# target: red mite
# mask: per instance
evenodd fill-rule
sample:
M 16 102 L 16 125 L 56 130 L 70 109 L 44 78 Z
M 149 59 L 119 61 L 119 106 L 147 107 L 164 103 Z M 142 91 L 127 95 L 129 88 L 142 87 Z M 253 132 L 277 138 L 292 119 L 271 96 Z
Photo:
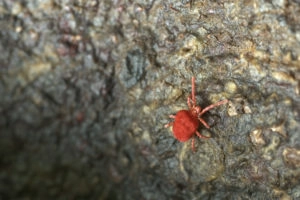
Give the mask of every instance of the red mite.
M 192 82 L 192 91 L 191 95 L 187 98 L 187 102 L 189 109 L 190 110 L 182 110 L 178 111 L 176 115 L 170 115 L 170 118 L 174 118 L 174 122 L 171 122 L 165 125 L 166 128 L 170 126 L 173 126 L 173 133 L 175 138 L 181 142 L 184 142 L 188 140 L 192 137 L 192 149 L 195 153 L 194 138 L 193 136 L 196 132 L 196 135 L 200 138 L 210 138 L 200 134 L 197 130 L 200 124 L 199 122 L 201 122 L 206 128 L 210 128 L 208 124 L 200 117 L 209 110 L 220 105 L 228 103 L 228 100 L 226 99 L 211 105 L 203 109 L 201 109 L 201 107 L 196 104 L 195 93 L 195 79 L 193 76 L 191 80 Z

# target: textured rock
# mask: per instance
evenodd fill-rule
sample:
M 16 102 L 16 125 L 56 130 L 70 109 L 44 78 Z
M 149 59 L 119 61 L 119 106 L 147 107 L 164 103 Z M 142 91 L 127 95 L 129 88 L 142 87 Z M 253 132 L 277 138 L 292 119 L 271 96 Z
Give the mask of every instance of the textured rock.
M 173 199 L 300 199 L 299 189 L 300 171 L 299 165 L 300 134 L 300 2 L 295 0 L 279 1 L 187 1 L 125 1 L 67 0 L 63 1 L 51 0 L 44 1 L 36 0 L 21 2 L 5 0 L 0 2 L 0 189 L 1 199 Z M 226 105 L 211 110 L 203 116 L 211 128 L 200 127 L 199 131 L 212 139 L 195 139 L 197 153 L 191 152 L 190 141 L 181 144 L 173 137 L 170 129 L 165 129 L 164 124 L 168 123 L 168 116 L 182 109 L 187 109 L 186 100 L 191 91 L 190 78 L 196 76 L 197 103 L 204 107 L 227 97 L 230 102 Z

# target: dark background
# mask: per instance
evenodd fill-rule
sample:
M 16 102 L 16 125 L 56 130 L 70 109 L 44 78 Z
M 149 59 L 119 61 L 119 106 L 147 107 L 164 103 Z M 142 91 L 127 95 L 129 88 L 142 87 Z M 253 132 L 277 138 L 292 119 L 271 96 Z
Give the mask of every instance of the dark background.
M 115 0 L 43 0 L 19 1 L 5 0 L 0 3 L 0 199 L 160 199 L 300 199 L 300 2 L 296 0 L 209 1 Z M 191 152 L 191 142 L 179 143 L 172 135 L 172 130 L 163 128 L 170 121 L 168 116 L 182 109 L 187 109 L 186 100 L 191 93 L 191 76 L 196 76 L 197 103 L 204 107 L 226 98 L 230 100 L 228 104 L 215 108 L 204 115 L 210 129 L 200 126 L 199 131 L 212 139 L 195 139 L 196 153 Z

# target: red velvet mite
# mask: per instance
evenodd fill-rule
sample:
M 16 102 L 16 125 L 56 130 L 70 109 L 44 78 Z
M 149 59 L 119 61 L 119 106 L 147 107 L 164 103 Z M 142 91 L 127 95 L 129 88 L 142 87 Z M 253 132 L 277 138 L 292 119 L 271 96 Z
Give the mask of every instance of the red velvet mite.
M 197 130 L 200 124 L 199 122 L 201 122 L 206 128 L 210 128 L 208 124 L 200 117 L 209 110 L 220 105 L 228 103 L 228 100 L 226 99 L 211 105 L 203 109 L 201 109 L 201 107 L 196 104 L 195 93 L 195 79 L 193 76 L 191 80 L 192 82 L 192 91 L 191 95 L 187 98 L 187 102 L 189 110 L 182 110 L 178 111 L 176 115 L 171 115 L 169 116 L 175 120 L 165 125 L 166 128 L 170 126 L 172 126 L 173 133 L 175 138 L 181 142 L 184 142 L 188 140 L 192 137 L 192 149 L 195 153 L 194 141 L 194 137 L 193 136 L 196 132 L 196 135 L 200 138 L 210 138 L 200 134 Z

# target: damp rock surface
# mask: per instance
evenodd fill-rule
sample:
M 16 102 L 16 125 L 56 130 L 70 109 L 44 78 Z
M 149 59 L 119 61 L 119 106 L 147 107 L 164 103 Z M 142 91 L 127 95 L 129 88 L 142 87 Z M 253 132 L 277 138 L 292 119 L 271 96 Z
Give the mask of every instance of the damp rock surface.
M 295 0 L 277 1 L 167 1 L 155 0 L 143 1 L 51 0 L 42 1 L 36 0 L 20 2 L 5 0 L 0 2 L 0 191 L 0 199 L 169 199 L 300 199 L 300 157 L 300 2 Z M 177 141 L 172 134 L 172 128 L 164 128 L 172 120 L 168 117 L 183 109 L 188 109 L 187 99 L 191 94 L 191 76 L 196 80 L 196 102 L 203 108 L 224 99 L 229 99 L 228 103 L 210 110 L 201 117 L 211 128 L 200 125 L 198 131 L 210 139 L 201 139 L 195 136 L 195 154 L 191 148 L 191 140 L 184 143 Z

